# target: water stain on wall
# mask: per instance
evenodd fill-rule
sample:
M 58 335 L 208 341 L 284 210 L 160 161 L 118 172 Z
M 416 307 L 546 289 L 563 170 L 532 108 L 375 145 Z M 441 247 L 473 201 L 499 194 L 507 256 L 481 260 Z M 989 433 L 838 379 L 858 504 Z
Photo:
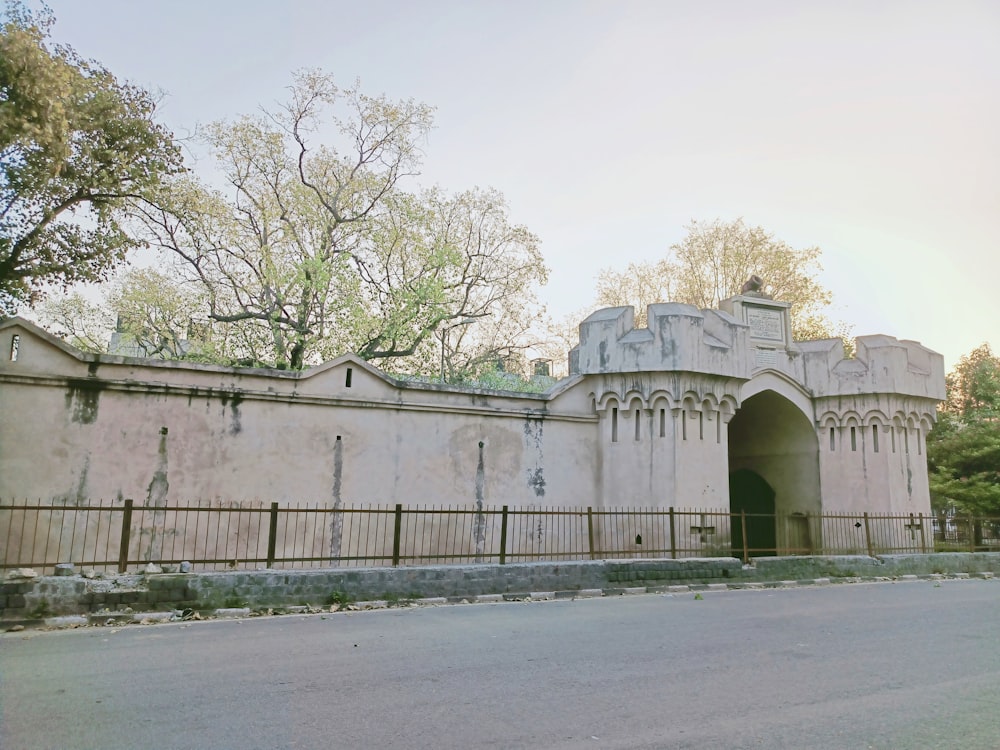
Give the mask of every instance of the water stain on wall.
M 534 454 L 534 467 L 527 470 L 527 484 L 533 491 L 536 497 L 544 497 L 546 484 L 544 476 L 543 433 L 543 418 L 526 417 L 523 427 L 526 448 Z
M 70 416 L 71 422 L 79 424 L 91 424 L 96 421 L 98 414 L 100 392 L 106 388 L 105 381 L 77 378 L 71 378 L 67 380 L 68 386 L 65 396 L 65 407 Z
M 473 531 L 475 546 L 475 563 L 483 563 L 486 535 L 486 520 L 483 512 L 484 506 L 485 472 L 485 441 L 478 441 L 478 458 L 475 487 L 476 499 L 476 511 Z
M 148 536 L 148 545 L 144 556 L 140 558 L 148 562 L 162 559 L 161 551 L 164 537 L 168 532 L 165 526 L 165 511 L 161 509 L 166 506 L 169 486 L 167 475 L 168 464 L 167 449 L 167 441 L 168 427 L 160 427 L 157 461 L 157 466 L 152 479 L 147 489 L 147 505 L 158 509 L 152 515 L 152 522 L 150 527 L 140 529 L 140 536 Z
M 224 414 L 228 406 L 230 413 L 230 424 L 228 430 L 231 435 L 239 434 L 242 430 L 240 406 L 244 399 L 242 393 L 236 389 L 232 393 L 222 392 L 221 399 Z
M 77 480 L 75 488 L 64 494 L 58 495 L 53 498 L 53 501 L 58 504 L 77 506 L 86 505 L 89 499 L 88 494 L 88 477 L 90 466 L 90 454 L 88 451 L 84 457 L 83 463 Z
M 154 506 L 165 506 L 169 485 L 167 474 L 168 465 L 167 446 L 167 437 L 168 431 L 167 427 L 161 427 L 158 447 L 157 466 L 147 490 L 147 504 Z
M 343 467 L 343 441 L 341 435 L 337 435 L 334 447 L 333 482 L 332 488 L 333 506 L 334 510 L 339 510 L 342 506 L 342 498 L 341 494 Z M 333 513 L 330 527 L 331 543 L 331 557 L 338 558 L 341 552 L 343 529 L 343 513 Z

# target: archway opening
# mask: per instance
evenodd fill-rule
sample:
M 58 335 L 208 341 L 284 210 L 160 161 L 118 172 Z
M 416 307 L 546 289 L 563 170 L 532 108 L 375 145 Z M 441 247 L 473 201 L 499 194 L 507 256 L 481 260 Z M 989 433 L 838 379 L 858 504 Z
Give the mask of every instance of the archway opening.
M 763 390 L 745 400 L 730 422 L 728 430 L 731 512 L 753 515 L 747 522 L 747 544 L 753 556 L 810 552 L 816 539 L 809 517 L 821 511 L 819 472 L 818 439 L 812 420 L 792 401 L 773 390 Z M 733 550 L 742 550 L 742 526 L 733 523 Z

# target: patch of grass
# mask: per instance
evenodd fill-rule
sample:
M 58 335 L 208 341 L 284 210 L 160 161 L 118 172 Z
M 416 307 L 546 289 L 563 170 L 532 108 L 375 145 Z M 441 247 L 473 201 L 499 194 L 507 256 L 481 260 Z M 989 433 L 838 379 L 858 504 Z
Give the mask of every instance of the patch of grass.
M 969 552 L 969 547 L 968 543 L 964 543 L 941 541 L 934 541 L 934 552 Z
M 332 591 L 326 598 L 324 602 L 325 606 L 333 606 L 344 607 L 354 602 L 353 599 L 343 591 Z

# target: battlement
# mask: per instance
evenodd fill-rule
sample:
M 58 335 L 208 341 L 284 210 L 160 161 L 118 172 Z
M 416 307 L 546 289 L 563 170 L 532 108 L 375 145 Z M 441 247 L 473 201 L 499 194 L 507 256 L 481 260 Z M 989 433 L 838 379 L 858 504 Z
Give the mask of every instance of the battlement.
M 946 398 L 943 357 L 914 341 L 897 339 L 887 335 L 857 336 L 856 343 L 857 350 L 854 358 L 845 358 L 842 342 L 838 339 L 802 342 L 798 346 L 802 356 L 804 385 L 817 397 L 844 395 L 890 393 L 942 401 Z
M 749 356 L 748 327 L 725 312 L 717 310 L 700 310 L 691 305 L 676 303 L 658 303 L 647 306 L 648 325 L 644 328 L 635 328 L 633 306 L 599 309 L 580 324 L 580 343 L 569 352 L 570 373 L 575 374 L 591 374 L 621 372 L 678 371 L 701 373 L 749 380 L 751 367 Z

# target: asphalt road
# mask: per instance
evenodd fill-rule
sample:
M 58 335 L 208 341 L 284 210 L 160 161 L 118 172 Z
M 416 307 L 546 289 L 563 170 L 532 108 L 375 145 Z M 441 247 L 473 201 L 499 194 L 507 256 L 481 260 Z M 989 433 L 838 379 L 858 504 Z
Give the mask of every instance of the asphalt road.
M 5 750 L 116 748 L 596 748 L 1000 749 L 1000 580 L 843 585 L 797 589 L 638 596 L 589 600 L 454 606 L 52 632 L 25 632 L 0 636 L 0 746 Z

